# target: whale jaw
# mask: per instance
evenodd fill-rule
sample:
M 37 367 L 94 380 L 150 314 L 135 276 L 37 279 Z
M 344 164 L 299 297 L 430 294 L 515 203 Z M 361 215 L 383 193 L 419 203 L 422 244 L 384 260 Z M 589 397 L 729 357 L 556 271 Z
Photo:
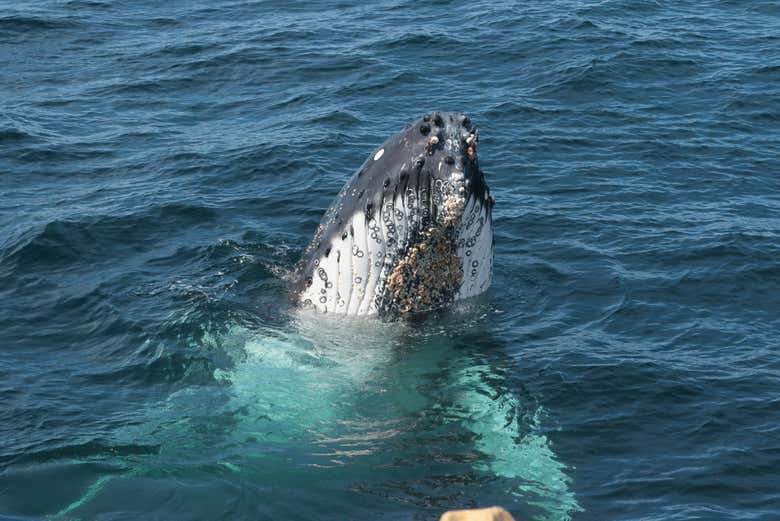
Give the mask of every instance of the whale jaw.
M 482 293 L 490 284 L 493 260 L 492 198 L 477 162 L 478 133 L 466 116 L 453 112 L 433 112 L 388 139 L 374 151 L 342 189 L 327 211 L 295 270 L 294 298 L 300 305 L 322 311 L 350 315 L 378 315 L 389 318 L 447 307 L 457 300 Z

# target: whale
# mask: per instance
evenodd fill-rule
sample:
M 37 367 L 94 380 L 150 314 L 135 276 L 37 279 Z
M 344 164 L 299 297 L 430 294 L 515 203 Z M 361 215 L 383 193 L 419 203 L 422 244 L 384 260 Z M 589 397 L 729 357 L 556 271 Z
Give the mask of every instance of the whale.
M 452 306 L 453 302 L 480 294 L 487 290 L 492 278 L 494 245 L 492 215 L 494 201 L 478 161 L 479 131 L 464 113 L 438 111 L 427 114 L 391 137 L 371 152 L 368 158 L 345 184 L 326 212 L 294 270 L 293 299 L 297 304 L 323 312 L 354 316 L 376 315 L 390 319 Z
M 465 300 L 488 290 L 493 272 L 493 199 L 477 160 L 478 132 L 466 115 L 456 112 L 431 112 L 376 147 L 331 204 L 299 261 L 291 269 L 282 259 L 268 271 L 282 273 L 285 286 L 292 282 L 294 305 L 280 320 L 275 309 L 237 310 L 227 318 L 194 324 L 177 337 L 177 349 L 193 355 L 193 385 L 183 384 L 138 409 L 131 421 L 106 435 L 111 446 L 137 448 L 129 454 L 110 458 L 110 472 L 98 473 L 54 518 L 96 518 L 108 511 L 136 512 L 139 493 L 158 501 L 166 517 L 180 516 L 180 505 L 198 505 L 204 518 L 233 517 L 238 510 L 305 519 L 315 503 L 325 519 L 343 519 L 362 503 L 390 518 L 409 518 L 409 508 L 433 518 L 446 508 L 470 506 L 470 498 L 489 494 L 526 519 L 568 521 L 582 510 L 570 485 L 569 467 L 555 453 L 544 407 L 520 382 L 507 376 L 518 363 L 506 354 L 510 347 L 484 323 L 484 307 Z M 208 500 L 207 486 L 228 486 L 237 492 L 235 502 L 224 506 Z M 444 504 L 431 503 L 430 483 L 447 490 L 455 482 L 459 493 Z M 455 308 L 430 321 L 395 320 L 449 307 Z M 307 490 L 302 504 L 283 502 L 291 488 Z M 185 318 L 172 318 L 175 330 L 198 314 L 187 311 Z

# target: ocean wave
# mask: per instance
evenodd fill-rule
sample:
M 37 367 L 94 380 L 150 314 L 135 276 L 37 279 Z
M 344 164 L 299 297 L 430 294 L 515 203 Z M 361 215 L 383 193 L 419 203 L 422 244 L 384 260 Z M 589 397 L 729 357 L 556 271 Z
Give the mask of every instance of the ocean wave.
M 211 357 L 179 353 L 169 353 L 147 360 L 143 360 L 133 363 L 124 363 L 119 367 L 105 367 L 99 372 L 83 373 L 78 376 L 78 380 L 84 385 L 103 385 L 108 384 L 117 385 L 140 386 L 158 385 L 195 386 L 207 385 L 216 386 L 221 385 L 214 375 L 218 366 Z
M 28 448 L 25 452 L 13 457 L 7 458 L 0 457 L 0 465 L 28 465 L 32 463 L 47 463 L 59 461 L 73 461 L 96 460 L 103 457 L 107 454 L 112 454 L 120 457 L 125 456 L 158 454 L 159 447 L 134 444 L 119 445 L 98 439 L 94 439 L 80 443 L 66 443 L 44 448 Z
M 75 221 L 55 221 L 47 223 L 41 228 L 27 231 L 14 243 L 4 245 L 1 257 L 3 263 L 13 263 L 21 270 L 56 269 L 76 263 L 109 261 L 118 252 L 133 248 L 132 244 L 152 241 L 166 233 L 184 227 L 213 221 L 219 213 L 210 207 L 171 203 L 158 207 L 150 208 L 143 212 L 124 216 L 98 216 Z
M 0 128 L 0 145 L 11 144 L 17 144 L 23 142 L 35 141 L 35 136 L 21 130 L 14 128 Z
M 21 14 L 6 16 L 0 16 L 0 34 L 4 33 L 8 35 L 26 35 L 44 32 L 68 29 L 78 29 L 83 25 L 75 19 L 71 18 L 53 17 L 44 17 Z

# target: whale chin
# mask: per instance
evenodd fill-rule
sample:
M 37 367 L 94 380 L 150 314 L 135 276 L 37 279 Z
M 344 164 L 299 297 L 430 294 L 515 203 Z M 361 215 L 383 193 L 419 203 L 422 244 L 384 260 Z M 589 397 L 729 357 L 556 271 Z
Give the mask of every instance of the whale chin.
M 295 269 L 294 299 L 304 307 L 345 315 L 378 315 L 389 318 L 447 307 L 457 300 L 480 294 L 488 288 L 492 275 L 493 255 L 492 198 L 478 163 L 477 153 L 479 134 L 466 115 L 455 112 L 432 112 L 391 137 L 375 150 L 345 185 L 327 211 Z

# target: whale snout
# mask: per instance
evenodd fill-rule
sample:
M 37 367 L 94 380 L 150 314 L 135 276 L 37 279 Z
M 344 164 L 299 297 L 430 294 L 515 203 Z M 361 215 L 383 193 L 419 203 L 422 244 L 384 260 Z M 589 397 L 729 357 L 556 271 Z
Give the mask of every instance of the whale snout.
M 472 198 L 491 204 L 487 199 L 488 189 L 478 161 L 479 131 L 468 116 L 461 112 L 446 112 L 438 111 L 426 114 L 412 126 L 406 129 L 403 141 L 409 143 L 410 161 L 415 164 L 420 181 L 431 185 L 430 198 L 430 211 L 437 216 L 447 216 L 444 224 L 456 224 L 468 201 Z
M 433 112 L 422 117 L 416 126 L 422 135 L 426 137 L 424 147 L 425 152 L 429 155 L 434 155 L 440 151 L 445 154 L 444 158 L 451 166 L 458 159 L 461 164 L 467 164 L 477 159 L 478 132 L 469 117 L 459 112 Z
M 423 137 L 421 155 L 422 162 L 418 158 L 418 163 L 428 164 L 427 174 L 437 179 L 445 180 L 446 174 L 462 177 L 464 182 L 463 187 L 465 191 L 475 191 L 481 193 L 484 183 L 484 176 L 479 168 L 478 159 L 479 133 L 477 128 L 468 116 L 461 112 L 440 112 L 436 111 L 425 115 L 406 132 L 413 133 L 417 130 Z

